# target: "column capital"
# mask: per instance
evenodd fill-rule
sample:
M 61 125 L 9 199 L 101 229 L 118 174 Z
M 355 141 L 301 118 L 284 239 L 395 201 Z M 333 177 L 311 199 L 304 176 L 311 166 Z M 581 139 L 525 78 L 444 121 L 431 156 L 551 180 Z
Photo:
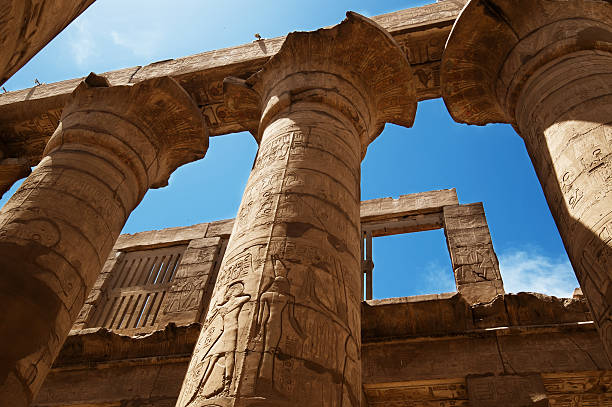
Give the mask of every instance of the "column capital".
M 536 71 L 550 63 L 569 54 L 583 51 L 612 52 L 612 6 L 608 0 L 471 0 L 465 6 L 457 20 L 447 41 L 441 68 L 441 92 L 450 114 L 457 122 L 479 125 L 498 122 L 516 125 L 515 112 L 519 96 L 525 84 Z
M 351 121 L 361 135 L 363 156 L 367 147 L 380 133 L 387 122 L 409 127 L 413 124 L 417 102 L 411 67 L 405 55 L 390 34 L 373 21 L 354 12 L 347 12 L 347 18 L 336 26 L 311 32 L 293 32 L 288 35 L 279 52 L 266 63 L 262 69 L 247 79 L 227 78 L 224 82 L 224 96 L 229 112 L 249 128 L 259 142 L 267 123 L 279 113 L 295 103 L 306 102 L 323 103 L 344 113 Z
M 63 112 L 60 123 L 47 144 L 43 158 L 30 175 L 0 211 L 0 303 L 8 318 L 2 322 L 10 334 L 0 339 L 4 361 L 0 381 L 0 405 L 28 406 L 35 396 L 79 313 L 129 215 L 142 199 L 148 189 L 166 185 L 171 172 L 179 166 L 204 156 L 208 143 L 207 132 L 202 115 L 192 99 L 173 79 L 166 77 L 144 81 L 132 86 L 110 86 L 107 80 L 92 73 L 75 90 Z
M 145 172 L 147 179 L 142 189 L 166 187 L 171 173 L 180 166 L 204 157 L 208 147 L 208 131 L 200 111 L 187 92 L 173 79 L 167 76 L 143 81 L 131 86 L 111 86 L 106 78 L 92 73 L 71 93 L 71 99 L 64 108 L 58 129 L 45 148 L 43 157 L 68 143 L 89 144 L 98 147 L 102 145 L 114 151 L 120 156 L 126 153 L 118 151 L 125 148 L 138 153 L 126 159 L 137 161 Z M 108 126 L 117 127 L 115 132 L 109 132 Z M 108 121 L 114 119 L 119 122 L 116 126 Z M 84 135 L 83 130 L 89 130 L 89 136 Z M 71 128 L 80 131 L 70 132 Z M 56 133 L 63 137 L 55 137 Z

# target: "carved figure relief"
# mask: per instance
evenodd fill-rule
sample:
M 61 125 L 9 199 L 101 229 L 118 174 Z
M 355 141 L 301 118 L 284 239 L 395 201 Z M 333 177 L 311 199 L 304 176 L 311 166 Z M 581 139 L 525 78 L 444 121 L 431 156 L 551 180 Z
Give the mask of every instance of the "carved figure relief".
M 214 329 L 208 329 L 209 335 L 203 344 L 211 346 L 206 353 L 197 363 L 199 382 L 192 390 L 196 390 L 187 404 L 188 405 L 200 394 L 205 397 L 223 392 L 231 395 L 235 393 L 234 382 L 234 370 L 236 358 L 236 349 L 239 332 L 239 315 L 244 304 L 250 300 L 251 296 L 244 293 L 244 284 L 240 281 L 227 286 L 222 302 L 216 305 L 211 319 L 221 319 L 220 330 L 216 333 Z
M 259 340 L 264 344 L 258 369 L 257 392 L 274 393 L 274 368 L 277 358 L 282 351 L 279 346 L 282 338 L 288 328 L 287 322 L 298 336 L 303 338 L 305 334 L 296 319 L 294 307 L 296 298 L 290 293 L 290 283 L 288 279 L 290 268 L 278 256 L 273 255 L 272 259 L 274 271 L 274 279 L 270 285 L 259 298 L 259 311 L 257 322 Z

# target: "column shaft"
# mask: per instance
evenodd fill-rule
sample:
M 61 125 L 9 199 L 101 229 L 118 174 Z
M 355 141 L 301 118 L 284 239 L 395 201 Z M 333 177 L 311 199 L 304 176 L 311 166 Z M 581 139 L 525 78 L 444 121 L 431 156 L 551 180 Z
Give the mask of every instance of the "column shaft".
M 255 165 L 249 179 L 215 289 L 206 324 L 200 337 L 189 370 L 193 374 L 185 385 L 179 405 L 207 405 L 204 400 L 216 395 L 246 399 L 244 406 L 262 396 L 271 405 L 330 406 L 357 406 L 360 392 L 360 357 L 358 353 L 360 338 L 359 210 L 360 148 L 359 137 L 354 127 L 337 111 L 312 103 L 293 104 L 290 112 L 279 114 L 264 131 Z
M 608 355 L 612 355 L 612 68 L 612 54 L 592 51 L 582 51 L 566 55 L 540 68 L 525 85 L 517 104 L 517 124 L 523 137 L 580 284 L 590 302 L 593 318 L 597 321 Z
M 16 158 L 3 158 L 1 149 L 0 151 L 0 198 L 11 188 L 16 181 L 29 175 L 31 171 L 27 160 Z
M 0 212 L 0 305 L 4 311 L 0 315 L 0 404 L 10 406 L 26 406 L 30 403 L 43 381 L 80 310 L 128 216 L 141 200 L 150 186 L 161 186 L 179 162 L 196 158 L 191 153 L 173 161 L 172 155 L 177 153 L 176 144 L 186 147 L 185 139 L 165 133 L 163 125 L 185 131 L 184 137 L 193 137 L 192 144 L 202 157 L 207 145 L 201 115 L 187 94 L 170 78 L 132 87 L 117 87 L 89 88 L 86 82 L 79 86 L 71 104 L 65 108 L 61 122 L 50 140 L 40 163 Z M 161 124 L 150 122 L 147 113 L 157 118 Z M 94 83 L 101 78 L 93 76 L 87 79 Z M 167 135 L 171 141 L 165 144 Z
M 209 311 L 189 366 L 177 406 L 250 406 L 359 407 L 361 403 L 360 318 L 361 285 L 360 230 L 360 164 L 369 144 L 381 131 L 386 121 L 411 126 L 417 107 L 411 70 L 403 52 L 388 34 L 372 21 L 353 13 L 347 13 L 347 19 L 333 28 L 289 35 L 279 52 L 264 65 L 263 69 L 246 80 L 227 78 L 224 82 L 224 96 L 228 112 L 242 122 L 253 124 L 252 132 L 260 144 L 259 150 L 221 267 Z

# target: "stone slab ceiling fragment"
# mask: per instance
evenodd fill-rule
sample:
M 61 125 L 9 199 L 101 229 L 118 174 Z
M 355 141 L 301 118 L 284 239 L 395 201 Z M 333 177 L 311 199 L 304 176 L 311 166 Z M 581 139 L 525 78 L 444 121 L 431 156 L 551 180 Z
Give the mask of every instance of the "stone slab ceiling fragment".
M 90 6 L 96 0 L 56 0 L 52 1 L 38 0 L 5 0 L 0 7 L 0 86 L 7 80 L 57 35 L 72 21 Z
M 145 81 L 133 86 L 109 87 L 105 78 L 91 74 L 73 93 L 70 101 L 64 110 L 60 124 L 46 147 L 42 161 L 2 209 L 0 213 L 0 304 L 2 311 L 0 315 L 0 406 L 27 406 L 37 392 L 79 312 L 128 216 L 139 203 L 148 189 L 165 186 L 171 173 L 179 166 L 203 157 L 208 145 L 207 131 L 197 107 L 185 91 L 173 80 L 167 77 Z
M 349 12 L 345 21 L 330 29 L 289 34 L 280 51 L 258 72 L 245 80 L 229 78 L 224 82 L 226 110 L 254 134 L 259 144 L 259 151 L 244 194 L 218 277 L 210 307 L 181 391 L 177 406 L 360 406 L 361 390 L 360 345 L 360 164 L 369 143 L 378 136 L 387 121 L 409 127 L 413 123 L 416 107 L 415 87 L 409 63 L 401 49 L 388 33 L 371 20 Z
M 608 355 L 612 356 L 612 2 L 601 0 L 472 0 L 465 7 L 452 30 L 443 56 L 441 90 L 448 109 L 455 120 L 464 123 L 482 125 L 495 122 L 511 123 L 523 138 L 552 213 L 581 286 L 590 304 Z

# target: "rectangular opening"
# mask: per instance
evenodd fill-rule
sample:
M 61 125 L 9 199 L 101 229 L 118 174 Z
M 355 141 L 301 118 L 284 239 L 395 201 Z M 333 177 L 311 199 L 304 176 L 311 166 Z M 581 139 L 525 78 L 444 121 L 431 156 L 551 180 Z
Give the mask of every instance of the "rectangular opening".
M 89 321 L 88 326 L 93 327 L 99 326 L 114 330 L 130 330 L 155 326 L 162 302 L 171 284 L 187 245 L 177 245 L 175 246 L 126 252 L 112 270 L 110 280 L 96 312 Z
M 368 237 L 367 227 L 362 227 L 365 229 L 363 249 L 364 299 L 377 299 L 412 296 L 428 294 L 437 294 L 456 291 L 455 281 L 450 258 L 443 229 L 439 229 L 410 233 L 392 234 L 371 238 L 371 256 L 368 255 Z

